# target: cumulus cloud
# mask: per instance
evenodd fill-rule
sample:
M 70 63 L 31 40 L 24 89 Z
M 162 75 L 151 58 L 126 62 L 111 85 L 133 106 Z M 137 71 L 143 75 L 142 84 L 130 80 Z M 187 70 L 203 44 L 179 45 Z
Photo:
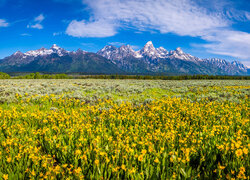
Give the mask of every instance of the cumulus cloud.
M 86 22 L 83 20 L 81 21 L 73 20 L 69 25 L 66 31 L 67 34 L 76 37 L 105 37 L 112 36 L 116 34 L 116 30 L 114 25 L 113 24 L 108 22 L 109 21 L 104 21 L 100 20 L 92 22 Z
M 0 27 L 8 27 L 9 25 L 9 24 L 6 20 L 2 19 L 0 19 Z
M 41 24 L 42 22 L 45 18 L 43 14 L 38 15 L 40 16 L 35 17 L 33 21 L 29 24 L 28 23 L 27 28 L 42 29 L 43 29 L 43 25 Z

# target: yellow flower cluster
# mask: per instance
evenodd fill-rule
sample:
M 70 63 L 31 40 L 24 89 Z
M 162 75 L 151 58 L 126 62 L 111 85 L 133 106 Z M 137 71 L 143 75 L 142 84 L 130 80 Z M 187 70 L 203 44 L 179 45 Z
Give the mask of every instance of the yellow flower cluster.
M 0 178 L 5 179 L 122 179 L 157 179 L 186 178 L 195 179 L 199 178 L 206 179 L 212 178 L 225 179 L 249 179 L 246 169 L 249 165 L 249 100 L 246 95 L 241 102 L 191 101 L 186 98 L 166 97 L 157 99 L 146 104 L 134 104 L 130 102 L 123 102 L 119 104 L 110 99 L 100 99 L 93 103 L 85 103 L 73 98 L 56 98 L 52 95 L 33 100 L 30 98 L 28 102 L 22 101 L 22 97 L 17 94 L 18 104 L 0 105 Z

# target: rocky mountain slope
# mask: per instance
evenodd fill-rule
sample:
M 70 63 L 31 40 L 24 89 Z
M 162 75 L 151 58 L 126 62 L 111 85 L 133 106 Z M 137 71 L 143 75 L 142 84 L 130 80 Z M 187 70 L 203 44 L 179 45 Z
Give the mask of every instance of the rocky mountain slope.
M 18 51 L 10 56 L 0 60 L 0 71 L 7 72 L 38 72 L 71 73 L 76 72 L 100 74 L 123 74 L 127 73 L 132 74 L 172 74 L 198 74 L 221 75 L 245 75 L 248 73 L 248 69 L 244 65 L 237 61 L 229 62 L 225 60 L 213 58 L 214 59 L 202 59 L 183 52 L 181 48 L 174 50 L 168 51 L 162 47 L 156 48 L 150 40 L 140 51 L 134 51 L 130 45 L 124 45 L 118 48 L 110 45 L 106 46 L 96 53 L 87 52 L 80 49 L 76 51 L 68 51 L 54 44 L 50 49 L 43 48 L 36 50 L 29 51 L 25 53 Z
M 10 56 L 0 60 L 0 71 L 7 72 L 44 72 L 67 73 L 76 72 L 109 74 L 110 72 L 117 73 L 125 73 L 121 70 L 109 60 L 97 54 L 84 51 L 80 49 L 71 52 L 67 51 L 62 48 L 58 47 L 57 45 L 53 45 L 50 49 L 41 48 L 41 49 L 26 52 L 26 53 L 19 52 L 19 51 Z
M 152 42 L 150 40 L 142 49 L 138 51 L 134 51 L 129 45 L 118 48 L 111 46 L 106 46 L 96 53 L 98 54 L 108 59 L 109 59 L 121 69 L 125 71 L 133 73 L 133 72 L 142 73 L 140 72 L 163 73 L 191 74 L 205 74 L 228 75 L 240 75 L 247 74 L 247 69 L 244 65 L 237 61 L 234 61 L 231 63 L 225 60 L 219 59 L 202 59 L 183 52 L 181 48 L 177 48 L 176 50 L 168 51 L 162 47 L 156 48 L 154 47 Z

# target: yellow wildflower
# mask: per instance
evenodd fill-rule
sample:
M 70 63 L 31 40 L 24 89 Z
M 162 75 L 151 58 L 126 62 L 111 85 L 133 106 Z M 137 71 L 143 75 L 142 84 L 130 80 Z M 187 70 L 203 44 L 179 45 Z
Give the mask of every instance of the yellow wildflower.
M 154 161 L 155 163 L 159 163 L 159 159 L 157 157 Z
M 3 177 L 4 180 L 8 180 L 8 174 L 4 174 Z
M 140 163 L 143 159 L 143 155 L 141 155 L 138 157 L 138 161 L 140 161 Z
M 245 153 L 247 156 L 248 152 L 248 149 L 247 148 L 243 148 L 244 155 Z
M 236 150 L 236 156 L 239 157 L 243 155 L 243 151 L 241 149 L 237 149 L 239 150 Z
M 99 165 L 99 160 L 97 159 L 93 162 L 97 165 Z

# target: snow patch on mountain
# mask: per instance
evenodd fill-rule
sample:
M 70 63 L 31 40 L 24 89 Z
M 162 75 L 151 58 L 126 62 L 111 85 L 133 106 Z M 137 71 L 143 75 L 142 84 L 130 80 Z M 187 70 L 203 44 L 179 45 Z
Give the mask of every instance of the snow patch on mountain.
M 247 71 L 247 67 L 246 67 L 238 61 L 234 61 L 231 63 L 225 60 L 221 59 L 214 58 L 210 59 L 201 59 L 186 53 L 179 47 L 175 50 L 168 51 L 162 47 L 155 48 L 152 41 L 148 41 L 141 50 L 135 51 L 128 45 L 119 47 L 119 48 L 112 46 L 106 46 L 96 53 L 110 60 L 116 64 L 127 64 L 127 62 L 123 60 L 130 57 L 140 59 L 147 64 L 148 70 L 157 71 L 163 67 L 159 64 L 164 64 L 165 62 L 169 62 L 169 59 L 172 65 L 177 67 L 177 64 L 180 64 L 180 60 L 190 64 L 196 64 L 197 69 L 201 68 L 201 72 L 203 71 L 202 68 L 205 69 L 213 68 L 206 72 L 217 73 L 222 73 L 227 72 L 230 74 L 239 74 L 243 73 Z
M 157 59 L 164 59 L 168 58 L 173 59 L 177 59 L 189 61 L 201 61 L 200 59 L 183 52 L 180 47 L 176 49 L 176 50 L 168 52 L 167 50 L 162 47 L 156 48 L 154 46 L 152 42 L 153 41 L 148 41 L 142 49 L 138 51 L 134 51 L 129 45 L 123 46 L 119 48 L 109 45 L 110 46 L 105 46 L 104 48 L 97 52 L 97 54 L 101 55 L 106 58 L 112 60 L 116 60 L 113 58 L 119 59 L 123 58 L 126 56 L 132 56 L 135 58 L 142 58 L 154 60 Z
M 53 44 L 53 46 L 49 49 L 43 48 L 36 50 L 32 50 L 25 53 L 24 52 L 24 57 L 22 58 L 26 58 L 26 56 L 34 56 L 32 57 L 43 56 L 50 55 L 54 53 L 58 55 L 59 56 L 63 56 L 69 53 L 69 51 L 67 51 L 60 47 L 55 44 Z
M 248 67 L 243 65 L 243 64 L 238 61 L 233 61 L 231 64 L 237 67 L 242 70 L 247 71 Z
M 115 65 L 117 60 L 121 60 L 127 57 L 129 57 L 142 58 L 143 56 L 137 52 L 133 50 L 131 46 L 129 45 L 124 45 L 118 48 L 115 47 L 111 45 L 107 45 L 109 46 L 105 46 L 105 47 L 96 53 L 106 58 L 111 60 Z
M 189 54 L 183 52 L 183 51 L 179 46 L 177 49 L 173 51 L 173 50 L 170 51 L 168 55 L 169 58 L 172 59 L 178 59 L 187 61 L 191 61 L 195 62 L 200 61 L 202 60 Z

